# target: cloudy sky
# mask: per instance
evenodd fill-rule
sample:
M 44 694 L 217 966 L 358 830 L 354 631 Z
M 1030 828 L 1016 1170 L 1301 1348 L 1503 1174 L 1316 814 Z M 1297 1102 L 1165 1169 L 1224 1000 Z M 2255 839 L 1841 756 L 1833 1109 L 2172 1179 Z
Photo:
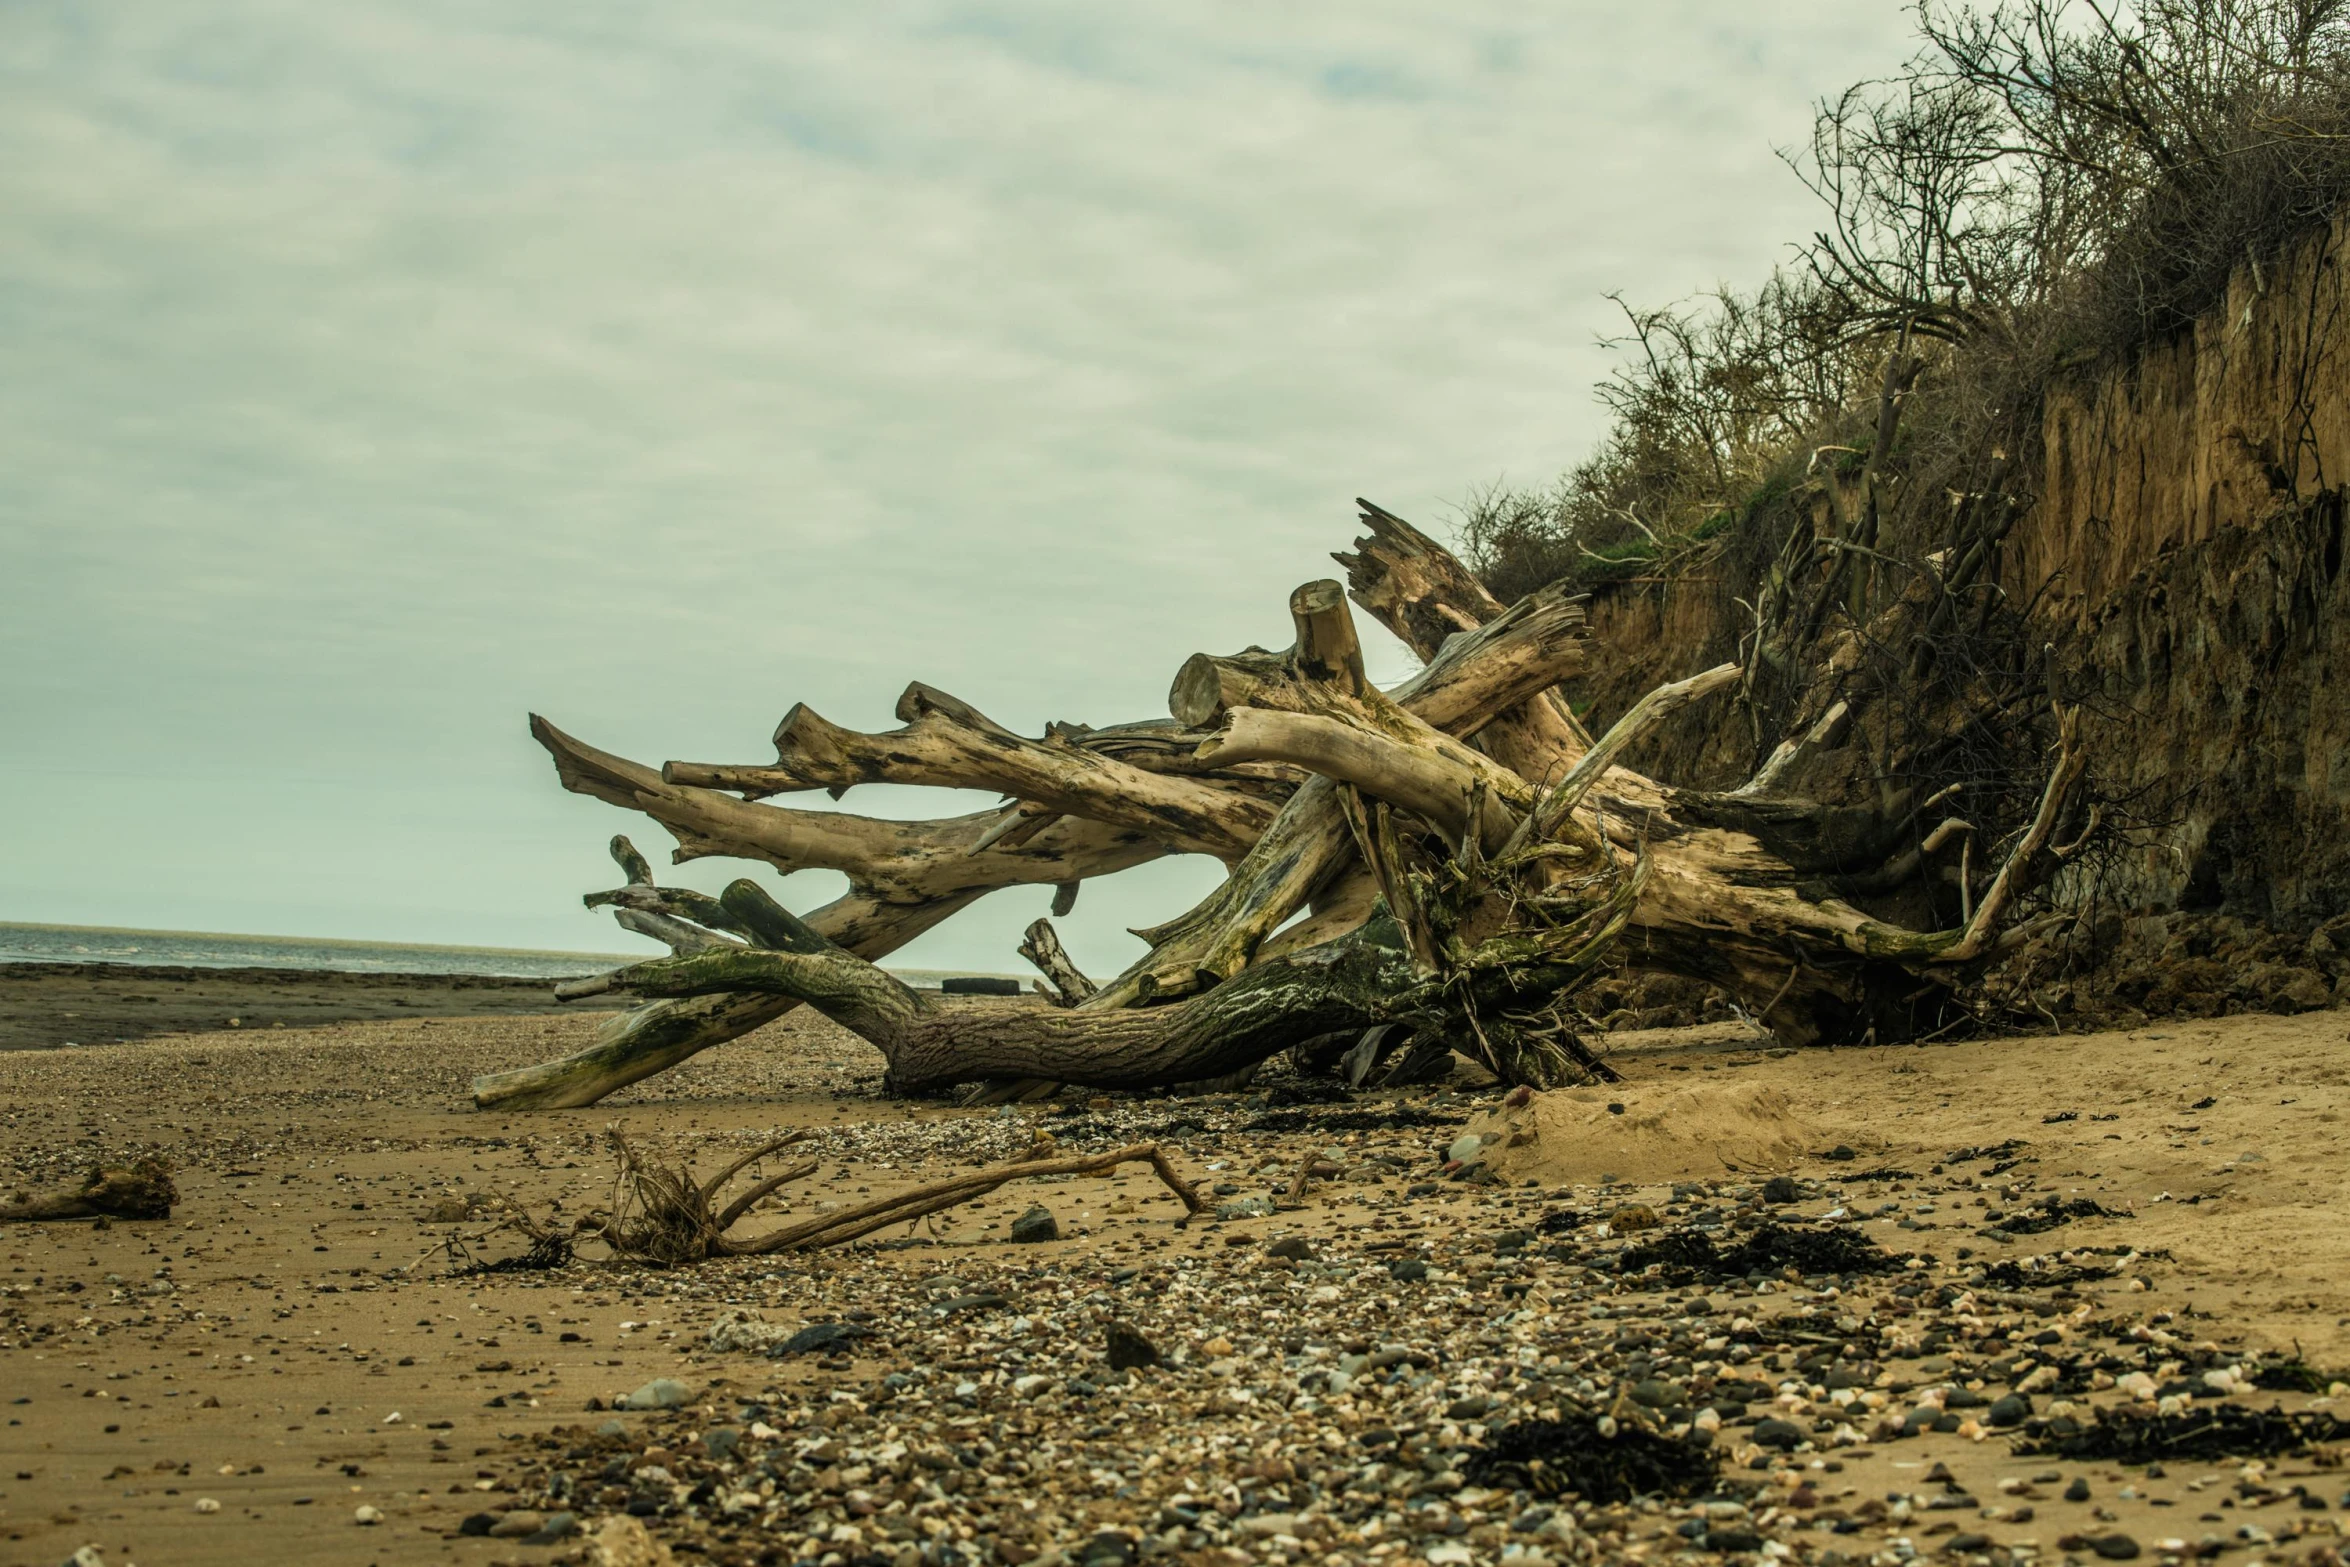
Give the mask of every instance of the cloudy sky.
M 446 0 L 90 4 L 10 0 L 0 24 L 0 919 L 612 950 L 630 942 L 577 907 L 610 877 L 603 839 L 635 819 L 561 791 L 523 724 L 529 710 L 625 755 L 754 761 L 791 701 L 876 729 L 909 678 L 942 686 L 1016 727 L 1149 716 L 1187 653 L 1286 640 L 1285 594 L 1347 543 L 1358 492 L 1443 532 L 1452 502 L 1481 481 L 1547 479 L 1590 445 L 1611 289 L 1654 303 L 1765 272 L 1812 216 L 1772 149 L 1803 137 L 1812 99 L 1892 66 L 1909 48 L 1896 0 L 1434 0 L 1259 4 L 498 5 Z M 1214 866 L 1186 860 L 1091 886 L 1067 932 L 1081 962 L 1110 971 L 1140 949 L 1120 928 L 1169 916 L 1213 883 Z M 1047 892 L 1002 893 L 907 951 L 907 963 L 999 969 Z M 846 805 L 890 816 L 972 807 L 920 791 L 860 791 Z M 812 872 L 779 888 L 802 909 L 833 892 Z M 706 861 L 680 877 L 713 888 L 741 867 Z

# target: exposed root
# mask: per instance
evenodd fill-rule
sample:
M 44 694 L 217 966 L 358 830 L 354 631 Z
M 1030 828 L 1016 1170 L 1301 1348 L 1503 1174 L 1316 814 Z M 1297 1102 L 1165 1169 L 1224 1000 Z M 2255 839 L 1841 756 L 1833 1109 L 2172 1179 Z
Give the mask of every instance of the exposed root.
M 839 1245 L 899 1223 L 909 1223 L 986 1195 L 1012 1180 L 1043 1176 L 1106 1173 L 1126 1163 L 1147 1162 L 1192 1215 L 1204 1211 L 1204 1203 L 1157 1143 L 1135 1144 L 1102 1153 L 1058 1158 L 1035 1157 L 921 1186 L 835 1213 L 823 1214 L 754 1237 L 737 1238 L 725 1233 L 757 1200 L 784 1183 L 814 1172 L 814 1161 L 763 1181 L 719 1211 L 713 1208 L 718 1190 L 745 1166 L 808 1135 L 798 1132 L 745 1157 L 712 1181 L 698 1184 L 686 1169 L 666 1170 L 644 1161 L 616 1131 L 610 1134 L 621 1159 L 619 1217 L 601 1222 L 599 1233 L 620 1257 L 671 1267 L 725 1256 L 771 1255 Z
M 643 1157 L 615 1127 L 609 1134 L 619 1161 L 613 1216 L 600 1221 L 598 1233 L 617 1255 L 662 1266 L 689 1264 L 717 1256 L 749 1254 L 758 1245 L 731 1240 L 725 1232 L 756 1203 L 785 1184 L 815 1173 L 817 1161 L 808 1161 L 761 1180 L 720 1209 L 717 1205 L 719 1194 L 731 1179 L 755 1162 L 806 1139 L 810 1134 L 799 1130 L 744 1155 L 708 1181 L 697 1181 L 688 1165 L 667 1169 Z

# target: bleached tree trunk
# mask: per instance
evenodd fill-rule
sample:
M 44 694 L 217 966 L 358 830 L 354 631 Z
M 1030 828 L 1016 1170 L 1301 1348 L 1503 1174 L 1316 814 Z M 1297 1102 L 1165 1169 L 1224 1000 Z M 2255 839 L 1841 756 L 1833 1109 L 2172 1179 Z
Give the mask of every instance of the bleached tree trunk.
M 1619 961 L 1720 984 L 1790 1043 L 1904 1037 L 1959 974 L 1990 956 L 2080 773 L 2070 724 L 2040 814 L 1965 929 L 1921 933 L 1886 924 L 1819 890 L 1804 839 L 1843 830 L 1819 807 L 1772 793 L 1782 757 L 1736 791 L 1679 791 L 1619 765 L 1627 744 L 1660 717 L 1737 681 L 1730 665 L 1656 690 L 1594 740 L 1555 689 L 1590 658 L 1582 603 L 1547 589 L 1503 607 L 1436 542 L 1365 502 L 1366 536 L 1345 556 L 1353 597 L 1425 660 L 1420 673 L 1385 693 L 1368 681 L 1345 589 L 1311 582 L 1291 595 L 1292 646 L 1190 658 L 1172 682 L 1169 719 L 1017 736 L 931 686 L 908 687 L 893 732 L 864 735 L 794 707 L 777 731 L 775 764 L 639 766 L 532 721 L 568 787 L 653 816 L 678 838 L 677 860 L 720 854 L 845 872 L 851 893 L 800 922 L 740 881 L 720 901 L 659 889 L 630 849 L 628 886 L 589 901 L 613 904 L 677 955 L 624 969 L 594 986 L 648 997 L 578 1056 L 477 1082 L 476 1102 L 508 1108 L 582 1104 L 806 1003 L 819 1007 L 884 1050 L 893 1086 L 910 1092 L 977 1080 L 1152 1086 L 1223 1076 L 1307 1037 L 1395 1022 L 1451 1039 L 1513 1080 L 1548 1083 L 1577 1071 L 1557 1003 L 1604 964 Z M 1060 975 L 1061 1009 L 946 1007 L 899 984 L 871 963 L 992 889 L 1051 883 L 1063 914 L 1081 882 L 1169 852 L 1223 858 L 1227 879 L 1196 908 L 1143 932 L 1150 952 L 1100 987 Z M 1003 794 L 995 808 L 944 821 L 900 823 L 765 804 L 773 796 L 870 782 L 961 786 Z

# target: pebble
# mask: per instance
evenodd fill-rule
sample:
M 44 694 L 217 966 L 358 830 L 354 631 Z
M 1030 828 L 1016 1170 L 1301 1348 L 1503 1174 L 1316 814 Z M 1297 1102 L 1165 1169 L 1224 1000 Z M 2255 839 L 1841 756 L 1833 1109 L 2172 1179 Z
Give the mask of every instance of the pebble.
M 1016 1218 L 1010 1226 L 1009 1237 L 1014 1243 L 1030 1244 L 1053 1241 L 1061 1236 L 1055 1215 L 1043 1205 L 1037 1204 L 1030 1207 Z
M 691 1397 L 691 1391 L 685 1383 L 669 1378 L 657 1378 L 638 1388 L 619 1401 L 617 1407 L 633 1411 L 666 1410 L 682 1407 Z
M 221 1509 L 221 1505 L 218 1500 L 211 1498 L 199 1498 L 194 1504 L 194 1510 L 201 1515 L 217 1514 Z
M 2033 1413 L 2030 1398 L 2020 1394 L 2011 1393 L 1992 1402 L 1985 1416 L 1986 1423 L 1996 1429 L 2006 1429 L 2022 1425 Z
M 371 1505 L 363 1505 L 356 1507 L 354 1517 L 357 1524 L 364 1527 L 371 1527 L 382 1523 L 385 1516 L 381 1510 Z
M 871 1330 L 859 1324 L 839 1322 L 822 1322 L 806 1327 L 788 1337 L 776 1340 L 765 1350 L 770 1358 L 781 1358 L 785 1356 L 822 1350 L 870 1336 Z
M 1151 1340 L 1125 1323 L 1113 1320 L 1105 1328 L 1107 1362 L 1112 1371 L 1147 1368 L 1160 1364 L 1162 1357 L 1158 1348 Z

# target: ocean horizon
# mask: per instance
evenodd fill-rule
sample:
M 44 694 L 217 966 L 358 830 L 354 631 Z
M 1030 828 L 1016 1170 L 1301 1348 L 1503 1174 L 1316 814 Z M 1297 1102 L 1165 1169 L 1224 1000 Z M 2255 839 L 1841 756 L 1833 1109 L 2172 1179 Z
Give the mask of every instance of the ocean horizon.
M 533 979 L 576 978 L 659 955 L 651 946 L 635 952 L 575 952 L 554 950 L 0 921 L 0 963 L 104 963 L 140 966 L 273 969 L 419 975 L 468 975 Z M 889 971 L 916 988 L 935 988 L 943 979 L 955 977 L 1020 977 L 973 971 L 892 967 Z

